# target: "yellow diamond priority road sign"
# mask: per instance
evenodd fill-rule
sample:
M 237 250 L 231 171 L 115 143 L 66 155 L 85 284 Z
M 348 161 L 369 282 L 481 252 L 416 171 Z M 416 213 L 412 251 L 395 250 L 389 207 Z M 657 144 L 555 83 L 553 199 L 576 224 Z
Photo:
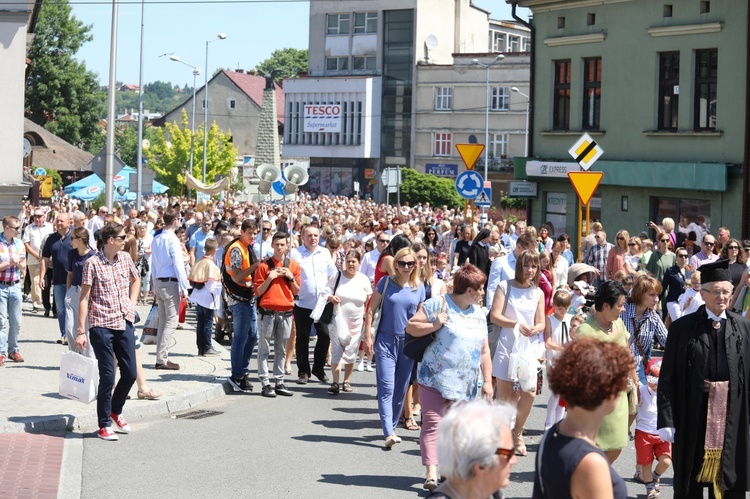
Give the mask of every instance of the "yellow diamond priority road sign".
M 569 153 L 582 168 L 587 171 L 605 151 L 598 145 L 588 133 L 584 133 L 573 146 L 569 149 Z
M 476 163 L 480 155 L 481 155 L 485 148 L 484 144 L 456 144 L 455 146 L 465 164 L 467 170 L 473 170 Z

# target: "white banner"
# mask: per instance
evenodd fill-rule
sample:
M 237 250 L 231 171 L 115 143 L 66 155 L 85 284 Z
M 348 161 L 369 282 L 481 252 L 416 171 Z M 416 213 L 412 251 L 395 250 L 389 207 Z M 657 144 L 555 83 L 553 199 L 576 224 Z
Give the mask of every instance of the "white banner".
M 558 177 L 565 178 L 569 172 L 577 172 L 582 170 L 577 163 L 571 162 L 555 162 L 533 161 L 528 161 L 526 164 L 526 175 L 530 177 Z
M 304 132 L 318 133 L 322 132 L 327 133 L 338 133 L 341 131 L 342 109 L 340 104 L 310 104 L 304 106 Z

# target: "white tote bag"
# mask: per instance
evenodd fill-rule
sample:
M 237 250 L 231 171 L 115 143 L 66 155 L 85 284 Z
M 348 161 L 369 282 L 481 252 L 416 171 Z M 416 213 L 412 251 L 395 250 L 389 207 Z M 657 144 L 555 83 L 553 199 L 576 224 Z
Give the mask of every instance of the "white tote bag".
M 336 304 L 334 310 L 334 317 L 329 327 L 329 333 L 331 337 L 336 336 L 342 347 L 347 348 L 351 343 L 353 338 L 346 319 L 340 309 L 340 305 Z
M 60 373 L 60 379 L 59 394 L 64 397 L 84 403 L 88 404 L 96 399 L 99 379 L 97 362 L 95 359 L 89 358 L 72 351 L 66 351 L 61 354 Z

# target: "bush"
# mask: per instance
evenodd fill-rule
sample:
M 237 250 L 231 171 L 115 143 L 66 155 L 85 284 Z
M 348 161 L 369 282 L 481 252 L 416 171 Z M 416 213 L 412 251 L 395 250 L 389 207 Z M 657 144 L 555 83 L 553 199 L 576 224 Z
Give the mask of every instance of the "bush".
M 422 174 L 410 168 L 402 168 L 401 203 L 409 202 L 411 206 L 421 203 L 430 203 L 431 206 L 441 206 L 446 205 L 450 208 L 458 209 L 463 207 L 464 201 L 458 194 L 455 188 L 455 180 L 448 178 L 442 178 L 429 174 Z

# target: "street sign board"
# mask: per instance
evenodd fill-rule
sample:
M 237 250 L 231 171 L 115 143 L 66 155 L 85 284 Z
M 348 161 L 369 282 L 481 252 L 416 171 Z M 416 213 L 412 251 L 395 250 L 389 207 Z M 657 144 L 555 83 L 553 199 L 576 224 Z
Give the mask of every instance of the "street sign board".
M 458 174 L 458 164 L 439 164 L 427 163 L 425 166 L 425 173 L 430 174 L 441 177 L 456 177 Z
M 509 181 L 509 197 L 514 198 L 536 198 L 538 194 L 538 186 L 537 182 L 517 181 Z
M 34 175 L 37 176 L 46 176 L 47 173 L 45 168 L 39 167 L 37 167 L 34 171 Z
M 598 145 L 588 133 L 584 133 L 569 150 L 569 153 L 584 170 L 588 171 L 589 169 L 604 152 L 602 148 Z
M 468 170 L 473 170 L 478 159 L 484 150 L 485 146 L 482 144 L 472 144 L 457 144 L 455 146 L 465 165 Z
M 385 186 L 392 187 L 396 186 L 401 183 L 401 175 L 400 168 L 387 168 L 382 171 L 381 176 L 381 181 Z
M 568 176 L 575 189 L 578 196 L 583 206 L 587 206 L 591 199 L 603 176 L 603 172 L 569 172 Z
M 487 207 L 491 206 L 492 195 L 491 192 L 491 187 L 484 187 L 480 194 L 475 198 L 474 202 L 475 206 L 480 207 Z
M 461 173 L 457 178 L 455 183 L 458 194 L 465 199 L 475 199 L 483 189 L 484 181 L 482 177 L 479 173 L 472 170 L 468 170 Z

